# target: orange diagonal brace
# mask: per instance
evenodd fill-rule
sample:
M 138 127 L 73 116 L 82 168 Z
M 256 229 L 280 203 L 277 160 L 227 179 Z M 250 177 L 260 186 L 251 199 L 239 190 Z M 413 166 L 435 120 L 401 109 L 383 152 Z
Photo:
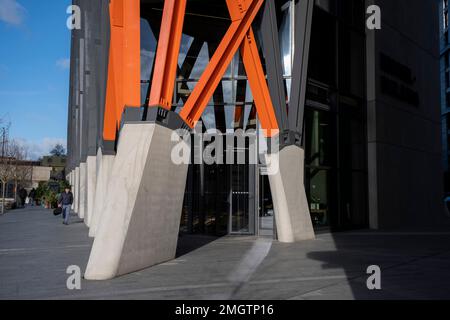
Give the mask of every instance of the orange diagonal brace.
M 116 140 L 116 133 L 119 126 L 123 111 L 125 106 L 140 106 L 140 0 L 111 0 L 109 9 L 110 15 L 110 25 L 111 33 L 109 54 L 108 69 L 107 88 L 103 132 L 103 140 L 112 141 Z
M 193 128 L 195 124 L 200 118 L 207 104 L 211 98 L 233 57 L 237 51 L 252 23 L 264 0 L 247 0 L 248 8 L 241 10 L 243 13 L 240 19 L 233 20 L 223 39 L 220 43 L 209 64 L 202 75 L 197 85 L 194 89 L 180 113 L 180 115 L 189 126 Z M 238 2 L 241 6 L 242 1 Z
M 255 104 L 259 118 L 261 122 L 261 127 L 266 130 L 265 134 L 270 137 L 278 133 L 278 125 L 275 112 L 270 95 L 257 47 L 255 37 L 252 28 L 250 27 L 240 46 L 240 51 Z M 242 1 L 238 2 L 235 0 L 226 0 L 231 19 L 234 20 L 241 18 L 248 3 Z
M 160 106 L 169 110 L 171 109 L 174 86 L 178 61 L 178 56 L 180 47 L 186 4 L 186 0 L 165 0 L 160 33 L 156 57 L 149 102 L 149 106 Z

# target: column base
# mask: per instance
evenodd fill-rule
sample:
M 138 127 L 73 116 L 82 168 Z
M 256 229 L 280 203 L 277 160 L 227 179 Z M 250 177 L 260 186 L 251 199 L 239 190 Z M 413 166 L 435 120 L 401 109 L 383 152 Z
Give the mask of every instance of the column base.
M 84 219 L 86 214 L 87 203 L 86 198 L 86 188 L 87 180 L 86 182 L 87 172 L 87 166 L 85 162 L 81 162 L 83 163 L 80 163 L 79 172 L 79 207 L 78 214 L 80 219 Z
M 100 149 L 97 156 L 98 172 L 96 184 L 94 204 L 94 208 L 92 214 L 89 232 L 89 237 L 95 237 L 101 220 L 104 218 L 103 215 L 105 211 L 106 203 L 106 196 L 108 193 L 108 188 L 110 176 L 112 175 L 112 169 L 114 161 L 115 155 L 103 155 Z
M 274 207 L 277 231 L 278 241 L 289 243 L 305 240 L 310 240 L 315 239 L 315 236 L 304 186 L 304 150 L 295 145 L 290 145 L 276 153 L 266 155 L 268 163 L 273 164 L 279 164 L 279 170 L 269 175 L 269 179 Z
M 85 224 L 90 227 L 92 219 L 94 208 L 94 204 L 96 184 L 97 177 L 96 166 L 96 156 L 88 156 L 86 162 L 86 205 Z
M 80 171 L 79 167 L 77 167 L 75 168 L 74 177 L 74 188 L 73 192 L 74 198 L 74 212 L 78 214 L 79 210 L 79 187 L 80 175 Z
M 186 145 L 185 149 L 190 151 L 190 147 L 185 142 L 171 141 L 173 130 L 154 123 L 125 123 L 121 131 L 120 138 L 106 196 L 105 213 L 109 217 L 101 219 L 91 252 L 85 275 L 86 280 L 104 280 L 152 266 L 175 258 L 188 166 L 187 164 L 176 165 L 171 159 L 172 150 L 175 145 L 182 144 Z

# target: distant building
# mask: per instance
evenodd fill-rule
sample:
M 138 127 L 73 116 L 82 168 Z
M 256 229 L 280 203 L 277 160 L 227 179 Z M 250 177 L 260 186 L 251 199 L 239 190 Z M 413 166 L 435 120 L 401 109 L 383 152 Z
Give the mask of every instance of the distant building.
M 29 191 L 33 188 L 37 188 L 41 182 L 48 182 L 52 180 L 60 180 L 64 179 L 64 170 L 66 162 L 66 156 L 45 156 L 39 161 L 20 161 L 18 165 L 23 168 L 28 167 L 30 172 L 29 177 L 25 180 L 19 182 L 18 187 L 20 188 L 22 187 Z M 7 184 L 6 189 L 6 198 L 11 201 L 14 199 L 15 191 L 15 182 L 12 180 Z M 0 181 L 0 190 L 2 190 L 2 184 Z
M 30 188 L 36 188 L 38 187 L 40 182 L 47 182 L 49 181 L 51 177 L 52 169 L 51 167 L 37 166 L 33 166 L 32 171 L 32 179 Z
M 64 155 L 61 156 L 45 156 L 41 159 L 40 164 L 41 167 L 50 167 L 51 169 L 50 174 L 50 178 L 54 180 L 62 180 L 66 177 L 64 173 L 67 160 L 67 157 Z

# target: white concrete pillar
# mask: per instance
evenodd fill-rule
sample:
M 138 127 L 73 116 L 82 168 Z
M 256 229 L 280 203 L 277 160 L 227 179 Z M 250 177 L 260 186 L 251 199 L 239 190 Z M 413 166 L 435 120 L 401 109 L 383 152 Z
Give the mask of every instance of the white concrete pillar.
M 103 215 L 109 215 L 100 221 L 99 227 L 94 241 L 85 275 L 85 279 L 96 280 L 110 279 L 116 276 L 139 270 L 174 258 L 176 250 L 188 165 L 184 164 L 178 165 L 171 160 L 171 153 L 175 145 L 183 146 L 189 158 L 190 148 L 185 142 L 175 142 L 171 141 L 172 130 L 153 123 L 126 124 L 122 128 L 117 151 L 106 197 L 106 209 Z
M 297 146 L 293 145 L 284 148 L 280 151 L 276 153 L 266 155 L 267 162 L 280 168 L 268 176 L 270 185 L 275 214 L 278 241 L 289 243 L 298 241 L 315 239 L 315 236 L 310 214 L 309 207 L 304 186 L 304 150 Z
M 92 214 L 89 232 L 89 237 L 95 237 L 101 220 L 105 211 L 106 203 L 106 198 L 109 181 L 111 175 L 115 156 L 113 155 L 103 155 L 100 149 L 97 156 L 97 161 L 98 165 L 97 170 L 98 172 L 97 177 L 95 194 L 94 207 Z
M 68 178 L 69 183 L 72 193 L 73 191 L 73 173 L 72 175 L 73 170 L 72 169 L 69 173 Z M 73 203 L 71 209 L 73 210 Z
M 92 214 L 94 209 L 94 204 L 96 184 L 97 176 L 96 167 L 97 165 L 96 156 L 88 156 L 86 163 L 87 169 L 86 167 L 87 172 L 86 183 L 86 191 L 87 195 L 86 198 L 87 206 L 86 205 L 85 223 L 89 228 L 91 223 L 92 218 Z
M 80 218 L 83 219 L 85 218 L 86 212 L 87 203 L 86 198 L 86 191 L 87 191 L 86 187 L 87 183 L 86 179 L 87 175 L 87 167 L 85 162 L 81 162 L 83 163 L 80 163 L 79 176 L 79 211 L 78 213 Z
M 75 169 L 72 169 L 70 173 L 70 181 L 71 191 L 74 195 L 74 191 L 75 187 L 74 188 L 75 182 Z M 73 201 L 71 208 L 71 210 L 74 210 L 74 203 Z
M 79 202 L 80 204 L 79 198 L 80 200 L 79 191 L 80 172 L 79 167 L 79 166 L 75 168 L 74 180 L 75 180 L 73 196 L 74 194 L 74 212 L 77 213 L 79 212 Z

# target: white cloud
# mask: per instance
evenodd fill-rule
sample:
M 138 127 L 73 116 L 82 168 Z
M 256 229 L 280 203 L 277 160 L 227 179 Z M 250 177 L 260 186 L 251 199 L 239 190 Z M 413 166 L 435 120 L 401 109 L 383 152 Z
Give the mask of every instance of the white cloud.
M 0 0 L 0 21 L 16 26 L 22 25 L 25 18 L 26 13 L 26 9 L 15 0 Z
M 45 138 L 39 141 L 31 141 L 23 139 L 15 139 L 18 143 L 26 148 L 28 152 L 28 157 L 33 160 L 37 160 L 41 157 L 49 154 L 52 149 L 58 144 L 63 145 L 66 149 L 66 140 L 61 138 Z
M 66 70 L 70 68 L 70 59 L 68 58 L 61 58 L 56 61 L 56 66 L 61 69 L 64 70 Z

